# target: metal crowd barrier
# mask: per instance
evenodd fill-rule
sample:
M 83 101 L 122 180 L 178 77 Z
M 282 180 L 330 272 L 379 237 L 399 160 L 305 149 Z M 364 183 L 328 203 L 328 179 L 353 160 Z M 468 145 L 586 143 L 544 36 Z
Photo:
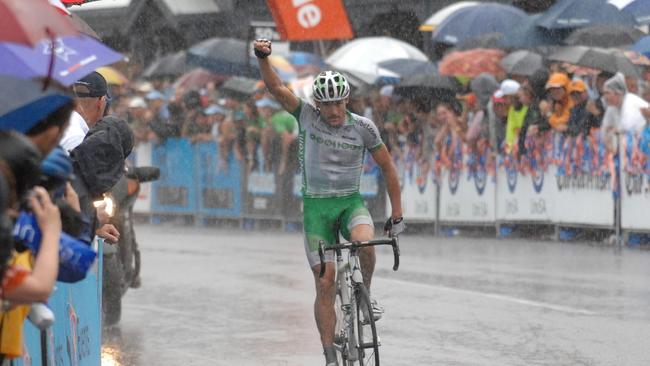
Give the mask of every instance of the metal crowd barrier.
M 94 246 L 98 253 L 96 264 L 91 269 L 85 279 L 79 282 L 72 284 L 57 282 L 54 291 L 47 304 L 55 315 L 55 322 L 50 328 L 42 332 L 26 320 L 24 324 L 24 346 L 23 357 L 12 361 L 11 366 L 95 366 L 101 364 L 101 329 L 102 279 L 102 246 L 95 242 Z
M 465 145 L 459 145 L 444 158 L 439 155 L 422 157 L 419 146 L 407 145 L 393 154 L 401 184 L 404 215 L 408 222 L 453 227 L 467 225 L 500 227 L 519 224 L 553 225 L 559 228 L 590 228 L 614 230 L 619 226 L 624 231 L 650 233 L 650 221 L 644 219 L 644 209 L 650 205 L 650 134 L 620 136 L 620 154 L 608 153 L 599 133 L 584 138 L 566 137 L 562 135 L 550 135 L 544 140 L 527 141 L 528 152 L 519 157 L 517 153 L 496 154 L 486 149 L 479 153 Z M 182 214 L 202 218 L 227 218 L 241 220 L 275 220 L 285 223 L 299 223 L 301 219 L 300 176 L 294 159 L 284 175 L 257 169 L 249 173 L 234 156 L 229 156 L 227 170 L 219 169 L 218 147 L 214 142 L 193 144 L 181 139 L 170 139 L 165 144 L 156 146 L 140 145 L 136 152 L 138 164 L 148 161 L 161 168 L 161 179 L 152 185 L 150 194 L 145 190 L 137 207 L 138 212 L 151 215 Z M 362 193 L 373 216 L 378 223 L 390 213 L 384 183 L 378 168 L 369 158 L 364 167 Z M 619 205 L 620 216 L 615 215 Z
M 144 186 L 135 209 L 136 213 L 154 215 L 185 215 L 194 217 L 198 223 L 206 219 L 237 219 L 244 225 L 248 222 L 259 220 L 271 220 L 284 224 L 293 224 L 302 222 L 302 207 L 300 189 L 301 180 L 296 159 L 291 159 L 284 174 L 279 174 L 275 171 L 268 172 L 262 169 L 264 157 L 259 152 L 260 164 L 253 170 L 248 172 L 232 153 L 227 157 L 227 165 L 220 164 L 219 148 L 216 142 L 201 142 L 192 144 L 187 139 L 169 139 L 163 144 L 154 146 L 147 144 L 139 145 L 136 149 L 133 159 L 136 165 L 153 165 L 161 168 L 161 178 L 149 187 Z M 385 201 L 383 186 L 376 167 L 369 158 L 362 179 L 362 194 L 372 214 L 379 219 L 383 216 Z

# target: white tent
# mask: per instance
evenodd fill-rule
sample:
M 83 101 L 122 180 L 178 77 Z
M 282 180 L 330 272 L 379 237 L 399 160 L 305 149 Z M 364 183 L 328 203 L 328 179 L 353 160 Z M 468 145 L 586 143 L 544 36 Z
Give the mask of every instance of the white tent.
M 411 59 L 423 61 L 427 61 L 428 57 L 417 48 L 403 41 L 388 37 L 365 37 L 356 39 L 344 45 L 331 54 L 325 61 L 334 68 L 340 71 L 347 72 L 369 84 L 374 84 L 380 77 L 397 78 L 400 76 L 378 66 L 379 62 L 395 59 Z

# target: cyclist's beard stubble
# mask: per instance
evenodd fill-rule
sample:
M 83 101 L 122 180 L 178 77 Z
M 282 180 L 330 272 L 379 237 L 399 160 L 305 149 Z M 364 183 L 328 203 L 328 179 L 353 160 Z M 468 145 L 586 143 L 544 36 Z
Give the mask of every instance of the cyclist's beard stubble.
M 321 120 L 331 127 L 340 127 L 345 122 L 346 116 L 346 111 L 345 104 L 341 106 L 320 106 L 319 108 L 320 116 Z

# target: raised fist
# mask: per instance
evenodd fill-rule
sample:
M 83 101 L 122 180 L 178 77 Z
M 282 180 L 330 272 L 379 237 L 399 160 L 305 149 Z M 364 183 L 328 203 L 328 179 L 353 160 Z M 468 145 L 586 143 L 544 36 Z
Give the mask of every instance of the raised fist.
M 267 39 L 257 39 L 256 41 L 255 39 L 253 46 L 256 57 L 260 58 L 264 58 L 268 57 L 271 53 L 272 52 L 271 47 L 271 41 Z

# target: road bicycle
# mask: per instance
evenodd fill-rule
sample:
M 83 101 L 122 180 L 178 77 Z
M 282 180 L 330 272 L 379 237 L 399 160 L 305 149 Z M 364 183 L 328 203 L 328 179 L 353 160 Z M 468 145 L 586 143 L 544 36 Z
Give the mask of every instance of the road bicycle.
M 326 247 L 324 241 L 319 241 L 320 271 L 320 278 L 325 274 L 325 251 L 335 251 L 336 275 L 336 297 L 335 301 L 336 321 L 334 344 L 337 354 L 338 361 L 340 366 L 371 365 L 380 366 L 379 351 L 380 342 L 377 331 L 368 289 L 363 285 L 363 280 L 359 255 L 359 248 L 382 245 L 392 245 L 394 260 L 393 270 L 398 271 L 400 251 L 397 236 L 369 241 L 354 241 L 347 243 L 340 243 L 338 233 L 336 234 L 336 244 Z M 342 253 L 348 252 L 347 261 Z

